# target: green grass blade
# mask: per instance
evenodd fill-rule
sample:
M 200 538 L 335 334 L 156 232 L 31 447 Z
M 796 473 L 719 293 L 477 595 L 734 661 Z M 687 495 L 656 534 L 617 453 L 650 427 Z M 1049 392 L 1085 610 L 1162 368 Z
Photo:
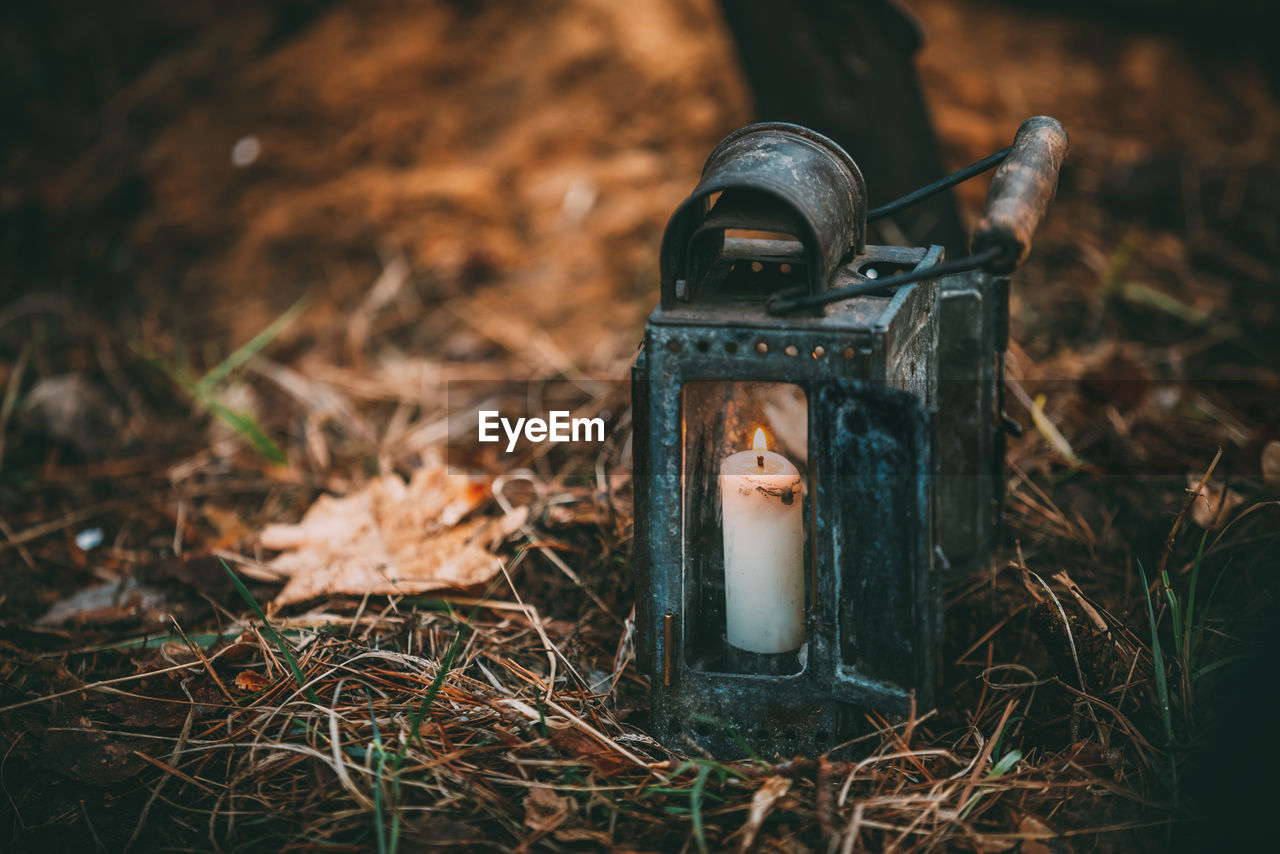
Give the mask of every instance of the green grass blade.
M 196 389 L 206 392 L 225 379 L 233 372 L 270 344 L 280 333 L 300 315 L 305 308 L 307 297 L 304 295 L 274 321 L 251 339 L 224 359 L 195 383 Z
M 1007 773 L 1020 761 L 1023 755 L 1021 751 L 1017 749 L 1013 749 L 1003 756 L 990 770 L 986 776 L 991 779 L 1000 777 Z
M 306 686 L 306 680 L 290 646 L 270 623 L 261 607 L 245 585 L 224 559 L 218 558 L 239 594 L 262 622 L 264 630 L 280 650 L 288 663 L 298 685 L 301 689 Z M 313 689 L 306 688 L 307 697 L 312 702 L 318 704 L 319 700 Z
M 1173 590 L 1167 570 L 1161 572 L 1161 583 L 1169 606 L 1171 626 L 1173 635 L 1175 657 L 1181 657 L 1184 651 L 1183 636 L 1183 626 L 1181 606 L 1177 594 Z
M 1212 604 L 1215 599 L 1218 588 L 1225 576 L 1230 565 L 1230 560 L 1223 567 L 1211 587 L 1200 614 L 1196 616 L 1194 635 L 1192 639 L 1192 646 L 1198 649 L 1207 621 L 1208 613 Z
M 1005 735 L 1019 722 L 1023 720 L 1023 716 L 1013 716 L 1007 720 L 1004 727 L 996 734 L 995 741 L 992 748 L 992 755 L 999 754 Z
M 185 391 L 202 407 L 225 422 L 238 434 L 244 437 L 261 453 L 273 462 L 284 465 L 287 461 L 282 451 L 266 434 L 251 415 L 231 409 L 215 398 L 210 387 L 203 379 L 195 381 L 185 369 L 164 359 L 141 342 L 134 342 L 133 349 Z
M 704 714 L 695 714 L 691 716 L 694 722 L 705 723 L 716 727 L 728 734 L 730 738 L 734 740 L 736 744 L 744 750 L 753 763 L 763 766 L 768 764 L 763 761 L 743 737 L 732 727 L 724 721 L 717 717 Z M 730 773 L 745 779 L 742 775 L 731 769 L 725 769 Z
M 1190 326 L 1205 326 L 1214 320 L 1212 315 L 1189 304 L 1168 293 L 1142 282 L 1130 281 L 1121 286 L 1121 293 L 1127 301 L 1162 312 Z
M 996 779 L 1007 773 L 1021 760 L 1023 755 L 1019 749 L 1013 749 L 1006 754 L 990 769 L 986 775 L 988 779 Z M 988 794 L 988 790 L 978 790 L 960 812 L 960 817 L 963 821 Z M 993 747 L 993 753 L 997 752 Z
M 1195 671 L 1194 675 L 1197 679 L 1214 671 L 1222 667 L 1248 658 L 1248 653 L 1239 653 L 1232 655 L 1226 656 L 1202 667 Z
M 440 663 L 438 670 L 421 703 L 411 719 L 412 738 L 420 741 L 418 727 L 430 708 L 449 673 L 452 669 L 470 627 L 497 587 L 498 579 L 494 579 L 469 612 L 467 617 L 459 626 L 458 632 Z M 528 549 L 523 547 L 516 551 L 507 566 L 508 572 L 522 561 Z M 450 616 L 456 618 L 452 603 L 447 600 L 442 600 Z M 402 761 L 407 745 L 402 748 L 397 762 Z M 507 577 L 505 571 L 502 577 Z
M 1148 580 L 1141 562 L 1137 563 L 1143 585 L 1143 594 L 1147 605 L 1152 639 L 1152 648 L 1153 668 L 1162 722 L 1168 744 L 1172 744 L 1174 740 L 1171 710 L 1167 680 L 1161 646 L 1158 634 L 1158 628 L 1151 599 Z
M 1187 604 L 1184 619 L 1183 635 L 1185 646 L 1183 657 L 1185 663 L 1189 670 L 1194 652 L 1194 637 L 1195 609 L 1198 584 L 1204 551 L 1208 535 L 1208 530 L 1202 536 L 1193 562 L 1187 597 Z
M 388 854 L 387 834 L 383 822 L 385 807 L 383 797 L 383 780 L 386 764 L 386 754 L 384 750 L 371 696 L 366 688 L 366 698 L 368 705 L 374 745 L 377 750 L 378 756 L 374 786 L 375 830 L 379 854 Z
M 185 369 L 181 367 L 179 363 L 172 362 L 165 358 L 143 341 L 134 339 L 130 343 L 130 348 L 156 369 L 167 376 L 177 385 L 189 393 L 194 393 L 195 381 Z
M 468 629 L 468 623 L 460 623 L 456 634 L 438 667 L 437 672 L 412 718 L 410 727 L 413 737 L 420 739 L 419 730 L 419 725 L 430 709 L 445 680 L 452 669 L 457 656 L 460 651 Z M 450 615 L 454 613 L 450 606 Z
M 697 777 L 690 792 L 690 812 L 696 840 L 701 854 L 707 854 L 708 850 L 705 834 L 705 830 L 702 812 L 702 804 L 705 784 L 712 765 L 703 763 L 700 767 Z
M 677 768 L 665 777 L 659 779 L 659 784 L 664 784 L 669 783 L 681 775 L 685 771 L 694 766 L 694 763 L 690 760 L 684 760 Z M 658 791 L 654 788 L 646 788 L 644 792 L 653 792 Z
M 221 419 L 252 444 L 257 450 L 274 463 L 285 465 L 287 460 L 282 450 L 266 434 L 250 414 L 230 409 L 207 393 L 197 389 L 195 393 L 198 401 L 211 413 Z

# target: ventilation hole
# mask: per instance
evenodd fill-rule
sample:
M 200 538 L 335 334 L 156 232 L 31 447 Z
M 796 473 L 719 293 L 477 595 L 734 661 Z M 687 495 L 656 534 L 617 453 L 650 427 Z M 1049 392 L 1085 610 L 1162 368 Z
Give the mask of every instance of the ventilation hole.
M 782 263 L 779 268 L 780 272 L 784 274 L 789 274 L 792 270 L 792 266 L 786 263 Z
M 694 728 L 694 732 L 700 737 L 705 738 L 710 736 L 712 732 L 711 727 L 705 723 L 697 723 Z
M 820 345 L 813 348 L 812 355 L 814 359 L 823 358 L 826 354 L 826 349 Z
M 704 340 L 699 340 L 696 344 L 697 349 L 701 352 L 705 353 L 708 352 L 710 345 L 708 341 Z
M 751 264 L 751 268 L 752 272 L 757 273 L 761 272 L 765 266 L 761 262 L 757 261 L 753 261 Z
M 854 358 L 855 352 L 853 348 L 843 348 L 842 355 L 844 359 L 849 360 Z
M 797 738 L 797 734 L 795 730 L 791 728 L 787 728 L 782 733 L 782 738 L 785 743 L 795 743 Z
M 796 346 L 788 344 L 784 349 L 784 352 L 789 356 L 793 357 L 798 355 L 798 350 Z
M 865 277 L 869 279 L 875 279 L 879 277 L 879 271 L 874 267 L 867 267 L 862 272 Z
M 830 733 L 826 728 L 822 728 L 815 731 L 814 735 L 816 741 L 820 744 L 825 744 L 830 742 Z
M 736 342 L 729 341 L 725 343 L 725 349 L 727 353 L 732 354 L 736 354 L 738 350 L 738 346 Z
M 758 353 L 763 354 L 767 354 L 769 351 L 769 347 L 766 341 L 761 340 L 756 343 L 755 348 Z
M 759 727 L 754 730 L 753 735 L 756 741 L 763 742 L 768 739 L 768 733 L 763 727 Z
M 681 345 L 679 341 L 674 339 L 668 341 L 667 347 L 670 352 L 674 353 L 678 353 L 681 349 Z

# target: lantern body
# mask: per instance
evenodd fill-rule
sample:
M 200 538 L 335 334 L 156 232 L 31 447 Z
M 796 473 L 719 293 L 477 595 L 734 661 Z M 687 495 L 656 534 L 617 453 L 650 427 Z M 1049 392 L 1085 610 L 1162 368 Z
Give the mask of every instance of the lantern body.
M 730 135 L 711 153 L 698 186 L 672 216 L 663 239 L 660 302 L 649 320 L 633 376 L 637 660 L 651 680 L 652 734 L 677 747 L 692 742 L 717 755 L 830 753 L 866 731 L 869 710 L 892 716 L 932 705 L 940 640 L 939 574 L 987 567 L 999 535 L 1004 448 L 1003 357 L 1008 335 L 1008 282 L 1049 202 L 1067 140 L 1058 122 L 1041 116 L 1025 121 L 992 183 L 973 258 L 943 267 L 941 248 L 866 246 L 866 185 L 847 153 L 817 133 L 793 125 L 757 124 Z M 876 295 L 875 279 L 907 272 L 891 295 Z
M 932 432 L 937 390 L 938 282 L 925 280 L 894 295 L 851 300 L 825 316 L 781 320 L 767 316 L 762 304 L 707 308 L 690 304 L 657 309 L 650 319 L 633 376 L 635 403 L 637 622 L 641 657 L 652 677 L 653 735 L 672 744 L 690 736 L 718 756 L 740 752 L 735 733 L 759 752 L 791 754 L 826 750 L 861 733 L 867 709 L 906 714 L 913 690 L 922 708 L 931 704 L 939 626 L 938 581 L 935 562 Z M 746 445 L 755 424 L 762 424 L 801 473 L 804 645 L 789 655 L 745 655 L 728 642 L 724 539 L 727 514 L 718 476 L 720 461 Z M 932 264 L 942 250 L 871 246 L 845 268 Z
M 939 282 L 927 279 L 883 297 L 867 296 L 827 307 L 817 315 L 778 318 L 766 311 L 767 294 L 808 280 L 812 287 L 838 287 L 897 271 L 932 266 L 942 258 L 941 248 L 867 247 L 861 243 L 861 177 L 839 151 L 816 167 L 834 170 L 815 184 L 794 139 L 768 139 L 780 126 L 765 126 L 763 144 L 734 150 L 732 136 L 713 154 L 699 188 L 673 218 L 663 244 L 663 300 L 648 322 L 643 349 L 633 370 L 638 658 L 652 679 L 652 734 L 671 744 L 689 737 L 716 755 L 742 754 L 744 743 L 762 754 L 821 753 L 862 733 L 869 708 L 893 715 L 931 704 L 939 626 L 933 440 L 938 387 Z M 736 493 L 726 460 L 748 452 L 756 426 L 767 436 L 769 452 L 793 464 L 799 483 L 780 492 L 801 505 L 778 501 L 749 517 L 738 501 L 774 499 L 768 486 Z M 811 200 L 836 184 L 826 200 L 853 200 L 843 218 Z M 793 591 L 799 589 L 802 631 L 795 636 Z M 769 590 L 779 590 L 776 609 L 768 606 Z M 777 161 L 792 183 L 778 182 Z M 814 147 L 812 134 L 798 143 Z

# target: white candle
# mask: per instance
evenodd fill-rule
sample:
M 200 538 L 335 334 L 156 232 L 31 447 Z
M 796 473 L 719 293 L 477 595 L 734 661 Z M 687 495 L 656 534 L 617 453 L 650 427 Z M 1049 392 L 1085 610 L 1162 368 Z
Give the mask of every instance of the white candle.
M 805 641 L 804 612 L 804 545 L 801 480 L 797 467 L 780 454 L 766 450 L 764 430 L 756 429 L 752 450 L 733 454 L 722 461 L 719 479 L 723 525 L 727 631 L 727 641 L 735 647 L 755 653 L 781 653 L 799 648 Z

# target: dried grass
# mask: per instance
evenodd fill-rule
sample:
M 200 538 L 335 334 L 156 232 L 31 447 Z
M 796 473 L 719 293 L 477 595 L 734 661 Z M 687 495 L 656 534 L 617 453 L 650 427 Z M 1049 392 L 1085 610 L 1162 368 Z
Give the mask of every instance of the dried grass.
M 479 597 L 394 598 L 377 614 L 364 601 L 290 617 L 239 623 L 238 636 L 200 647 L 179 630 L 152 658 L 168 666 L 9 704 L 0 714 L 33 716 L 73 695 L 80 702 L 78 731 L 147 738 L 137 785 L 149 792 L 131 836 L 139 843 L 167 839 L 213 849 L 552 850 L 608 847 L 623 850 L 1002 851 L 1085 835 L 1105 851 L 1158 839 L 1176 812 L 1165 773 L 1168 752 L 1153 729 L 1152 653 L 1140 630 L 1091 601 L 1066 573 L 1048 581 L 1020 559 L 988 580 L 965 584 L 949 602 L 949 617 L 983 633 L 950 664 L 941 709 L 891 722 L 873 715 L 874 733 L 853 747 L 852 758 L 772 756 L 727 763 L 657 745 L 642 730 L 643 685 L 630 663 L 625 630 L 591 599 L 625 600 L 610 580 L 591 572 L 576 622 L 542 614 L 524 589 L 567 589 L 559 567 L 533 546 L 516 547 L 500 579 Z M 116 724 L 122 706 L 148 696 L 174 707 L 168 727 Z M 591 491 L 560 492 L 561 508 L 598 509 Z M 277 631 L 297 657 L 298 677 L 273 639 Z M 1011 610 L 987 629 L 973 614 Z M 581 530 L 553 543 L 559 549 L 580 547 Z M 148 695 L 137 683 L 168 679 L 167 689 Z M 1041 643 L 1050 660 L 1035 660 Z

